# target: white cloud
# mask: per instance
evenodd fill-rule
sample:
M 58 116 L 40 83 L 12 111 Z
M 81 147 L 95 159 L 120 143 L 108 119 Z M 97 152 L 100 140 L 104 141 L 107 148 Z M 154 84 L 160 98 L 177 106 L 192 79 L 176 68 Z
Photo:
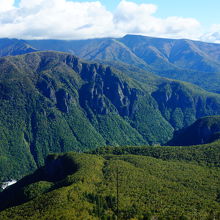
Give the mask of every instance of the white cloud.
M 135 3 L 122 0 L 119 4 L 114 14 L 114 18 L 113 21 L 116 28 L 118 30 L 122 33 L 140 33 L 145 32 L 151 29 L 150 25 L 149 25 L 152 21 L 152 17 L 151 15 L 156 12 L 157 8 L 155 5 L 149 4 L 141 4 L 139 5 Z
M 129 2 L 124 0 L 119 3 L 119 4 L 114 15 L 114 19 L 116 23 L 119 22 L 123 22 L 127 23 L 132 21 L 133 19 L 142 21 L 142 18 L 146 19 L 148 17 L 152 14 L 156 12 L 157 8 L 156 5 L 150 4 L 141 4 L 139 5 L 133 2 Z
M 21 0 L 19 4 L 20 8 L 36 8 L 34 7 L 39 6 L 45 1 L 43 0 Z
M 137 4 L 131 1 L 122 0 L 114 12 L 108 11 L 99 1 L 89 2 L 81 2 L 62 0 L 22 0 L 17 8 L 13 7 L 14 0 L 0 0 L 0 5 L 5 7 L 0 7 L 0 37 L 12 37 L 28 39 L 54 38 L 59 39 L 80 39 L 102 37 L 112 36 L 117 37 L 122 36 L 128 33 L 133 34 L 139 34 L 159 37 L 184 38 L 199 39 L 202 34 L 201 31 L 201 26 L 199 22 L 192 18 L 168 17 L 163 19 L 156 16 L 157 6 L 153 4 Z
M 13 9 L 14 1 L 15 0 L 0 0 L 0 13 L 5 12 L 9 10 Z
M 210 27 L 210 31 L 209 29 L 208 33 L 206 33 L 200 38 L 204 41 L 218 43 L 220 43 L 220 24 L 214 24 Z
M 192 18 L 170 17 L 164 19 L 158 18 L 153 14 L 157 11 L 157 6 L 150 4 L 138 4 L 130 2 L 124 0 L 119 4 L 114 16 L 114 21 L 117 28 L 118 29 L 125 33 L 131 33 L 148 35 L 152 36 L 181 38 L 185 38 L 190 37 L 197 38 L 200 31 L 200 23 L 196 20 Z
M 75 2 L 71 2 L 64 0 L 22 0 L 18 8 L 5 13 L 0 16 L 0 37 L 34 38 L 48 38 L 71 39 L 82 38 L 101 37 L 111 33 L 108 29 L 112 30 L 112 14 L 106 10 L 104 6 L 99 2 L 87 2 L 83 3 Z
M 165 25 L 163 34 L 166 36 L 170 37 L 179 38 L 184 38 L 199 39 L 200 36 L 202 32 L 201 31 L 201 25 L 196 19 L 192 18 L 173 17 L 168 17 L 167 19 L 166 17 L 164 24 L 162 25 Z

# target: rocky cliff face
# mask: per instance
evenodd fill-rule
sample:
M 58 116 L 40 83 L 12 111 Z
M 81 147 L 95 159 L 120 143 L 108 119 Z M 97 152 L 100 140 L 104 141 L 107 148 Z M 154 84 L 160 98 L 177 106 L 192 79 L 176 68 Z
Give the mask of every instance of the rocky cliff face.
M 80 89 L 79 94 L 80 105 L 84 108 L 90 108 L 94 113 L 101 114 L 107 114 L 111 112 L 116 112 L 123 116 L 130 116 L 133 112 L 135 100 L 137 100 L 137 94 L 141 92 L 134 88 L 129 88 L 128 84 L 120 79 L 113 73 L 110 67 L 105 67 L 99 64 L 93 64 L 83 63 L 79 62 L 79 59 L 69 55 L 62 61 L 74 70 L 85 82 Z M 39 78 L 36 86 L 42 94 L 53 102 L 57 107 L 57 108 L 63 112 L 68 113 L 68 107 L 71 103 L 72 97 L 66 90 L 62 88 L 58 88 L 53 79 L 52 79 L 45 75 L 43 75 Z M 41 61 L 39 69 L 43 68 L 50 63 L 47 60 Z
M 134 108 L 134 103 L 137 98 L 137 90 L 133 88 L 129 88 L 128 84 L 126 82 L 122 82 L 118 77 L 113 74 L 110 67 L 105 68 L 101 65 L 93 65 L 89 66 L 84 63 L 82 70 L 82 78 L 88 82 L 81 88 L 80 93 L 80 102 L 83 107 L 87 106 L 91 108 L 95 113 L 101 114 L 105 114 L 116 111 L 118 113 L 122 116 L 130 116 Z M 113 104 L 113 106 L 110 105 Z

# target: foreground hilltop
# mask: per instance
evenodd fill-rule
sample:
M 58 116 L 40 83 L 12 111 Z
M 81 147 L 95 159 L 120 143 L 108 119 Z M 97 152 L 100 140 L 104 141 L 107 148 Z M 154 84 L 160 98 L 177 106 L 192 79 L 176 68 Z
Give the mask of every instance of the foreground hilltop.
M 190 125 L 198 118 L 208 115 L 220 115 L 220 95 L 209 93 L 195 86 L 185 83 L 164 79 L 145 72 L 147 79 L 141 83 L 128 77 L 127 73 L 134 75 L 140 73 L 123 66 L 123 70 L 119 70 L 96 63 L 83 62 L 73 55 L 57 52 L 36 52 L 19 56 L 0 58 L 0 132 L 1 136 L 0 143 L 0 163 L 1 181 L 6 181 L 11 178 L 18 178 L 44 163 L 44 158 L 51 152 L 81 151 L 107 145 L 117 146 L 128 145 L 147 145 L 164 144 L 172 138 L 174 131 Z
M 0 194 L 0 209 L 5 211 L 0 212 L 0 219 L 21 219 L 25 220 L 40 219 L 115 219 L 117 218 L 125 219 L 219 219 L 220 215 L 220 201 L 219 186 L 220 181 L 219 156 L 220 146 L 219 141 L 208 145 L 188 147 L 126 147 L 102 148 L 91 154 L 74 153 L 58 154 L 48 156 L 45 166 L 40 168 L 31 175 L 24 178 Z

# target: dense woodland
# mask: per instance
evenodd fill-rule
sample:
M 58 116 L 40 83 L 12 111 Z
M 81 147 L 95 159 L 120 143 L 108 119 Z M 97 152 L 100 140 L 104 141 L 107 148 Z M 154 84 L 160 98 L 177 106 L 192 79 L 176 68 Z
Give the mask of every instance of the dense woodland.
M 165 154 L 163 147 L 146 147 L 102 148 L 97 151 L 96 154 L 72 153 L 61 155 L 52 155 L 48 157 L 45 167 L 38 170 L 33 174 L 26 177 L 22 180 L 1 194 L 4 199 L 3 206 L 9 207 L 13 205 L 20 205 L 1 212 L 0 217 L 6 219 L 12 219 L 16 217 L 22 219 L 52 219 L 116 219 L 116 217 L 123 219 L 216 219 L 220 218 L 220 206 L 219 195 L 220 179 L 219 158 L 213 158 L 212 163 L 208 157 L 203 157 L 211 152 L 215 155 L 219 154 L 220 144 L 217 142 L 206 146 L 197 146 L 199 154 L 195 155 L 195 147 L 189 147 L 180 151 L 175 147 L 167 148 L 172 157 Z M 142 156 L 150 154 L 152 156 Z M 186 155 L 191 155 L 191 159 Z

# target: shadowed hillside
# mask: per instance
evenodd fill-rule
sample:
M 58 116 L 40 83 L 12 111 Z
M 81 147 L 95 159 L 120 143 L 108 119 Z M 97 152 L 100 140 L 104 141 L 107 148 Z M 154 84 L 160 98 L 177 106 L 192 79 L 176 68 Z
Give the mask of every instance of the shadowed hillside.
M 210 117 L 206 117 L 199 119 L 194 123 L 191 126 L 184 128 L 177 132 L 172 140 L 168 142 L 168 144 L 175 145 L 191 145 L 208 143 L 220 138 L 220 116 L 208 116 Z

